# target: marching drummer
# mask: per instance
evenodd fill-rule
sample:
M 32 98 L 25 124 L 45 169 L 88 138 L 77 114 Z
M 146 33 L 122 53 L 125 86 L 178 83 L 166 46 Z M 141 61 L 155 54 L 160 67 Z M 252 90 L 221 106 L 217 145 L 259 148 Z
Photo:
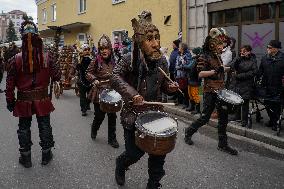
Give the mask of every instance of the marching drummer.
M 197 68 L 199 72 L 199 77 L 204 79 L 204 104 L 203 113 L 201 117 L 190 125 L 185 131 L 185 136 L 184 141 L 189 145 L 193 145 L 192 136 L 197 130 L 208 122 L 212 113 L 216 107 L 218 114 L 219 118 L 218 125 L 218 133 L 219 137 L 218 150 L 223 151 L 232 155 L 237 155 L 238 151 L 228 146 L 227 139 L 226 129 L 228 121 L 228 112 L 227 107 L 222 105 L 222 101 L 218 100 L 216 91 L 224 88 L 224 72 L 229 71 L 229 68 L 223 66 L 220 56 L 222 52 L 223 46 L 223 40 L 226 36 L 226 31 L 222 28 L 212 28 L 209 33 L 209 36 L 206 37 L 205 42 L 203 46 L 203 50 L 204 54 L 198 59 L 198 63 Z
M 92 83 L 92 88 L 90 92 L 88 97 L 91 99 L 94 104 L 95 115 L 94 118 L 91 129 L 91 138 L 94 140 L 101 125 L 105 117 L 105 114 L 107 113 L 108 119 L 108 142 L 114 149 L 119 147 L 116 137 L 116 117 L 117 119 L 116 113 L 110 113 L 105 112 L 101 111 L 99 101 L 99 95 L 103 89 L 110 88 L 110 79 L 115 63 L 112 52 L 112 45 L 110 40 L 108 36 L 104 35 L 99 39 L 98 46 L 98 53 L 94 59 L 90 64 L 86 71 L 86 77 L 89 82 Z
M 139 16 L 140 20 L 132 19 L 132 26 L 134 31 L 133 42 L 133 51 L 132 55 L 126 55 L 118 62 L 113 71 L 113 75 L 111 79 L 113 89 L 120 93 L 124 99 L 125 104 L 124 105 L 121 114 L 121 123 L 124 129 L 125 150 L 116 160 L 115 178 L 118 185 L 125 185 L 125 173 L 129 166 L 135 163 L 145 154 L 135 143 L 135 122 L 138 113 L 152 110 L 154 111 L 163 110 L 162 106 L 158 105 L 149 105 L 143 104 L 144 100 L 149 101 L 162 101 L 162 92 L 168 93 L 177 91 L 178 87 L 176 83 L 169 82 L 163 72 L 159 71 L 159 66 L 164 72 L 168 73 L 166 58 L 160 54 L 160 37 L 158 28 L 152 24 L 151 12 L 143 11 Z M 148 167 L 149 180 L 148 178 L 147 188 L 160 188 L 160 181 L 165 174 L 163 167 L 165 162 L 166 155 L 155 155 L 149 154 Z

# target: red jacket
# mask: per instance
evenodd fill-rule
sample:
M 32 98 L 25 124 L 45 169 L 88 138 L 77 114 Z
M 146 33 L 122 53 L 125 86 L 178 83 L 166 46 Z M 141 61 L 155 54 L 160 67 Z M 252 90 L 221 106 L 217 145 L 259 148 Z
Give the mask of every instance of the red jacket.
M 13 113 L 14 117 L 29 117 L 35 114 L 38 116 L 45 116 L 49 114 L 55 109 L 49 97 L 38 100 L 16 100 L 14 92 L 16 87 L 18 92 L 27 92 L 35 90 L 42 90 L 48 88 L 49 84 L 50 78 L 54 81 L 58 81 L 61 77 L 61 73 L 59 67 L 55 62 L 53 57 L 52 57 L 51 53 L 44 53 L 44 60 L 46 67 L 41 69 L 38 73 L 32 74 L 27 74 L 22 71 L 22 53 L 19 53 L 12 58 L 11 57 L 8 67 L 8 72 L 6 82 L 6 99 L 7 103 L 11 102 L 16 101 L 16 104 Z M 34 77 L 34 82 L 32 81 Z

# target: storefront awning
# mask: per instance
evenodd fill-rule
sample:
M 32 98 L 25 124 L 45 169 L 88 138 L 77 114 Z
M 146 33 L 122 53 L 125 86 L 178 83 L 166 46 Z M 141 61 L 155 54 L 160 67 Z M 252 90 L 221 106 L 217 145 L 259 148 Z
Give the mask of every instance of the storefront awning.
M 46 26 L 49 28 L 44 30 L 39 31 L 40 33 L 44 35 L 48 35 L 54 33 L 54 32 L 57 28 L 61 28 L 64 32 L 71 32 L 72 29 L 87 27 L 88 27 L 92 24 L 88 23 L 79 22 L 75 22 L 73 23 L 60 26 Z

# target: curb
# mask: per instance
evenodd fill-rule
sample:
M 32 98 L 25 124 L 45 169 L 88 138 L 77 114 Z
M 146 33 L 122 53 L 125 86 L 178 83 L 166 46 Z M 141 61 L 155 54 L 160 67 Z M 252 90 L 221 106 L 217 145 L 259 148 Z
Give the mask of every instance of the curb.
M 227 132 L 235 134 L 241 136 L 268 144 L 279 148 L 284 149 L 284 139 L 273 135 L 262 132 L 256 130 L 245 128 L 231 124 L 229 123 L 227 127 Z M 188 112 L 177 107 L 169 106 L 164 106 L 164 110 L 169 113 L 172 114 L 176 115 L 185 119 L 186 120 L 194 121 L 198 119 L 200 117 L 197 115 L 193 115 Z M 210 119 L 209 123 L 207 125 L 214 127 L 217 127 L 217 120 Z

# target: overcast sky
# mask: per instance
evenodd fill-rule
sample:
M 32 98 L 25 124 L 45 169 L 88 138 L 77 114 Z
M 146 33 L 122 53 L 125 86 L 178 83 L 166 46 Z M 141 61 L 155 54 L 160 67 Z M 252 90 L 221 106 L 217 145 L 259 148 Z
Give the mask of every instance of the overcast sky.
M 0 9 L 1 13 L 3 9 L 4 12 L 8 12 L 14 10 L 20 10 L 25 12 L 29 15 L 27 16 L 31 16 L 35 19 L 33 20 L 36 21 L 37 15 L 37 10 L 35 2 L 35 0 L 0 0 Z

